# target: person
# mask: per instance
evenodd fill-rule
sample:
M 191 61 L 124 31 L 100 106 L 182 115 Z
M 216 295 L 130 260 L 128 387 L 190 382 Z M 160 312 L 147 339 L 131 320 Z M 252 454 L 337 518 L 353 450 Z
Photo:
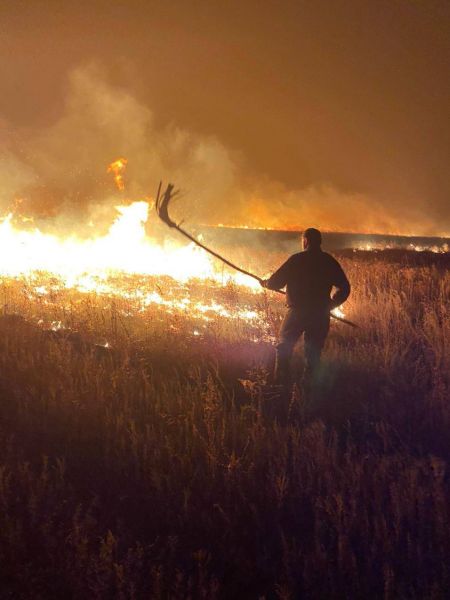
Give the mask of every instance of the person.
M 287 311 L 281 326 L 276 352 L 274 383 L 286 387 L 290 385 L 290 362 L 294 346 L 304 333 L 304 345 L 305 367 L 303 377 L 303 392 L 308 393 L 315 378 L 320 361 L 321 354 L 329 329 L 330 311 L 339 306 L 347 299 L 350 293 L 350 284 L 341 266 L 332 256 L 321 249 L 322 235 L 318 229 L 310 228 L 304 231 L 302 241 L 304 251 L 292 255 L 269 279 L 261 281 L 262 287 L 273 290 L 280 290 L 286 286 Z M 333 287 L 337 289 L 330 295 Z

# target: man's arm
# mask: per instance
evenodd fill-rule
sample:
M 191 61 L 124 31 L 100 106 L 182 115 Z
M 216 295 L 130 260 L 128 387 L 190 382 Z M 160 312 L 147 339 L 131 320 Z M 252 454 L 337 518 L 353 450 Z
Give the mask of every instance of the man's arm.
M 286 286 L 290 269 L 290 263 L 291 259 L 289 258 L 286 262 L 282 264 L 280 268 L 272 274 L 272 276 L 268 279 L 262 281 L 261 285 L 265 288 L 273 290 L 279 290 Z
M 336 260 L 334 269 L 335 271 L 333 275 L 333 284 L 337 289 L 333 295 L 331 299 L 331 310 L 342 304 L 346 301 L 350 294 L 351 288 L 350 284 L 342 268 Z

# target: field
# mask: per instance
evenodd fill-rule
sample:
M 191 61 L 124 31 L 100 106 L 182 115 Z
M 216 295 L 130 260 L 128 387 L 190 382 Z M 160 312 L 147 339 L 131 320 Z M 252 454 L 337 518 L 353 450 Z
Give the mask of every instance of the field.
M 278 409 L 265 384 L 273 364 L 273 345 L 284 306 L 275 294 L 193 280 L 182 285 L 169 278 L 118 276 L 103 283 L 101 293 L 64 288 L 58 280 L 40 272 L 29 278 L 2 278 L 0 288 L 3 313 L 0 319 L 0 566 L 2 598 L 121 598 L 280 598 L 376 598 L 443 599 L 450 586 L 448 511 L 449 404 L 450 274 L 448 257 L 411 253 L 347 253 L 341 260 L 354 289 L 344 308 L 347 317 L 361 326 L 358 330 L 333 322 L 312 409 L 306 412 L 300 391 L 294 389 L 287 424 L 276 418 Z M 301 347 L 294 360 L 301 369 Z

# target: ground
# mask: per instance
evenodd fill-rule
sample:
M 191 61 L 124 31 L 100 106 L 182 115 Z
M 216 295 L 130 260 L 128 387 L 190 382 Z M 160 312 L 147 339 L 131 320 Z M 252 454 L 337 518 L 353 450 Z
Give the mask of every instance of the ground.
M 447 259 L 429 254 L 354 253 L 341 258 L 354 290 L 345 307 L 346 315 L 361 326 L 356 330 L 334 322 L 325 351 L 317 402 L 311 414 L 305 414 L 301 393 L 294 390 L 288 423 L 272 418 L 266 384 L 273 362 L 273 345 L 284 306 L 270 293 L 198 281 L 180 285 L 169 279 L 118 276 L 99 293 L 62 288 L 61 282 L 42 273 L 25 279 L 3 279 L 0 291 L 4 311 L 0 321 L 0 446 L 0 569 L 3 598 L 359 598 L 444 598 L 449 585 L 448 473 L 450 409 L 448 405 L 450 320 L 449 316 L 450 278 Z M 301 346 L 294 360 L 299 371 L 302 361 Z

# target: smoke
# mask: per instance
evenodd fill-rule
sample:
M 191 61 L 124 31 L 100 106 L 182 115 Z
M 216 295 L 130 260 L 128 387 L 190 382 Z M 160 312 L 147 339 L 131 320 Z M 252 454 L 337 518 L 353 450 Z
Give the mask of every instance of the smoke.
M 288 189 L 281 183 L 251 172 L 242 154 L 226 147 L 216 138 L 199 135 L 174 124 L 160 125 L 149 107 L 143 105 L 128 90 L 109 84 L 107 74 L 97 64 L 75 70 L 69 77 L 64 109 L 57 121 L 43 129 L 11 132 L 5 127 L 0 153 L 0 210 L 4 213 L 10 210 L 34 219 L 44 228 L 82 233 L 87 224 L 93 222 L 99 231 L 114 218 L 114 206 L 153 197 L 160 181 L 173 183 L 183 191 L 175 206 L 176 217 L 193 224 L 241 226 L 299 230 L 310 225 L 331 231 L 356 231 L 389 233 L 446 235 L 423 211 L 409 209 L 407 219 L 398 204 L 382 202 L 361 192 L 349 193 L 337 190 L 332 184 L 320 182 L 303 190 Z M 112 175 L 107 173 L 107 164 L 122 156 L 128 159 L 124 193 L 115 189 Z
M 125 90 L 109 85 L 105 75 L 97 65 L 75 70 L 70 76 L 64 112 L 56 122 L 43 130 L 16 132 L 14 136 L 5 135 L 0 150 L 0 175 L 2 182 L 0 197 L 0 208 L 3 213 L 13 208 L 51 227 L 57 218 L 58 227 L 81 227 L 84 222 L 104 217 L 105 221 L 113 216 L 112 206 L 153 196 L 161 179 L 165 182 L 173 181 L 189 193 L 190 197 L 186 207 L 189 219 L 192 213 L 197 220 L 202 213 L 211 215 L 211 203 L 222 204 L 237 191 L 236 160 L 226 148 L 215 139 L 200 137 L 173 124 L 158 128 L 151 110 L 141 104 Z M 128 167 L 124 175 L 126 190 L 122 193 L 115 189 L 112 176 L 107 173 L 107 164 L 121 156 L 128 158 Z
M 388 205 L 374 197 L 358 192 L 342 192 L 330 184 L 319 184 L 299 190 L 290 190 L 280 183 L 268 181 L 254 183 L 253 190 L 259 191 L 249 193 L 242 202 L 242 220 L 247 215 L 246 223 L 250 226 L 260 227 L 262 223 L 275 229 L 300 231 L 308 227 L 316 227 L 325 231 L 344 232 L 379 233 L 398 235 L 439 235 L 435 221 L 422 210 L 409 207 L 407 216 L 405 220 L 405 208 L 397 204 Z

